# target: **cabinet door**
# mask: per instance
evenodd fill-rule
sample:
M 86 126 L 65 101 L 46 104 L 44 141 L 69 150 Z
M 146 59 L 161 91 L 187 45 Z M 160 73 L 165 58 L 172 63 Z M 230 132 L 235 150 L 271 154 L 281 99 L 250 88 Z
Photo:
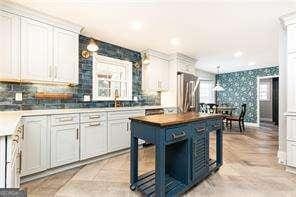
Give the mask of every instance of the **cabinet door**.
M 58 82 L 79 84 L 78 83 L 78 70 L 79 64 L 78 66 L 79 60 L 78 47 L 79 43 L 78 38 L 78 34 L 58 28 L 54 28 L 54 67 L 55 65 L 54 72 L 54 81 Z
M 288 54 L 287 67 L 288 78 L 287 97 L 287 111 L 292 112 L 296 112 L 296 82 L 295 78 L 296 74 L 296 53 L 290 53 L 292 54 Z
M 107 122 L 105 121 L 103 122 L 97 122 L 85 123 L 81 124 L 81 141 L 80 145 L 81 149 L 81 156 L 80 154 L 81 159 L 86 159 L 92 157 L 93 157 L 107 153 Z
M 128 119 L 124 119 L 122 120 L 115 120 L 109 121 L 108 126 L 108 152 L 116 151 L 117 150 L 124 149 L 130 147 L 130 123 Z
M 287 28 L 287 47 L 288 53 L 292 52 L 296 52 L 296 24 L 292 25 L 289 25 Z
M 51 167 L 55 167 L 74 162 L 79 160 L 79 128 L 78 124 L 74 124 L 76 125 L 68 125 L 56 126 L 51 128 Z
M 288 116 L 287 119 L 287 140 L 296 141 L 296 117 L 294 116 Z
M 31 174 L 46 170 L 48 161 L 47 155 L 50 150 L 47 141 L 48 126 L 47 125 L 47 116 L 35 116 L 33 117 L 28 117 L 24 118 L 24 132 L 22 146 L 22 176 Z
M 287 141 L 287 165 L 289 166 L 296 167 L 296 142 L 292 141 Z
M 52 81 L 52 76 L 53 54 L 52 55 L 53 47 L 53 27 L 49 25 L 25 18 L 21 18 L 21 79 L 25 81 Z
M 3 11 L 0 11 L 0 28 L 1 26 L 0 35 L 0 44 L 1 42 L 0 52 L 1 56 L 0 61 L 0 79 L 2 80 L 9 81 L 20 80 L 20 69 L 19 65 L 20 53 L 19 54 L 20 48 L 20 17 Z
M 194 181 L 201 177 L 205 174 L 208 173 L 209 167 L 209 155 L 208 148 L 209 150 L 208 137 L 208 133 L 205 128 L 205 126 L 200 126 L 196 125 L 194 129 L 192 140 L 192 180 Z

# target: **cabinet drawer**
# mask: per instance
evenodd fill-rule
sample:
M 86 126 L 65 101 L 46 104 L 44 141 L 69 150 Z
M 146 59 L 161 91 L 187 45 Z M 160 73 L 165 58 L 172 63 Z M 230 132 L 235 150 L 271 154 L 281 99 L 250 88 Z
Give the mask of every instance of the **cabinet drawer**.
M 187 131 L 190 129 L 186 126 L 182 126 L 180 127 L 176 127 L 167 129 L 166 132 L 166 141 L 169 142 L 182 140 L 187 138 Z
M 221 129 L 222 125 L 222 120 L 220 119 L 216 119 L 214 120 L 208 121 L 207 125 L 208 123 L 208 128 L 211 128 L 209 129 L 214 130 Z
M 79 114 L 65 114 L 63 115 L 52 115 L 51 118 L 51 122 L 52 126 L 61 125 L 72 124 L 79 123 Z
M 136 116 L 144 116 L 145 114 L 145 110 L 136 110 L 132 111 L 126 111 L 110 112 L 108 114 L 108 120 L 117 120 L 128 119 L 129 117 Z
M 198 134 L 206 132 L 206 128 L 207 130 L 206 126 L 206 122 L 194 122 L 192 125 L 195 132 Z
M 95 112 L 93 113 L 82 113 L 80 117 L 81 124 L 82 123 L 88 122 L 99 121 L 103 121 L 107 119 L 107 113 L 105 112 Z

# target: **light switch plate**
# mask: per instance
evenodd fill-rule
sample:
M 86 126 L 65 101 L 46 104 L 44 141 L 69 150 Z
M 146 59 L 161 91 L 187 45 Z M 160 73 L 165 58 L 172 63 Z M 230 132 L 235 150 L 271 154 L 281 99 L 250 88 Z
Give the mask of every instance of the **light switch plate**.
M 22 101 L 22 92 L 16 92 L 15 95 L 15 101 Z
M 89 102 L 90 100 L 90 95 L 84 95 L 84 100 L 83 98 L 84 102 Z

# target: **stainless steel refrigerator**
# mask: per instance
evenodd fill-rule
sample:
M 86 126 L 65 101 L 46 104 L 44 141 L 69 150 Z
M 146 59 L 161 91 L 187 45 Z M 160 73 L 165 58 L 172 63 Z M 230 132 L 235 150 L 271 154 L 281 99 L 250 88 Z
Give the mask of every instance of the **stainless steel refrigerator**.
M 177 74 L 177 103 L 178 113 L 184 113 L 192 111 L 194 111 L 198 112 L 199 110 L 199 81 L 198 77 L 192 74 L 191 74 L 179 72 Z

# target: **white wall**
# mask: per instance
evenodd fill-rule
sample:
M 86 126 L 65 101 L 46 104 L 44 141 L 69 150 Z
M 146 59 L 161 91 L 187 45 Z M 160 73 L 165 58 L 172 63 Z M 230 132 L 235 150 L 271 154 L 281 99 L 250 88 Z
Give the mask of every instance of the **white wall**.
M 215 75 L 216 74 L 212 73 L 198 69 L 196 69 L 196 74 L 199 78 L 201 80 L 206 80 L 215 81 Z

